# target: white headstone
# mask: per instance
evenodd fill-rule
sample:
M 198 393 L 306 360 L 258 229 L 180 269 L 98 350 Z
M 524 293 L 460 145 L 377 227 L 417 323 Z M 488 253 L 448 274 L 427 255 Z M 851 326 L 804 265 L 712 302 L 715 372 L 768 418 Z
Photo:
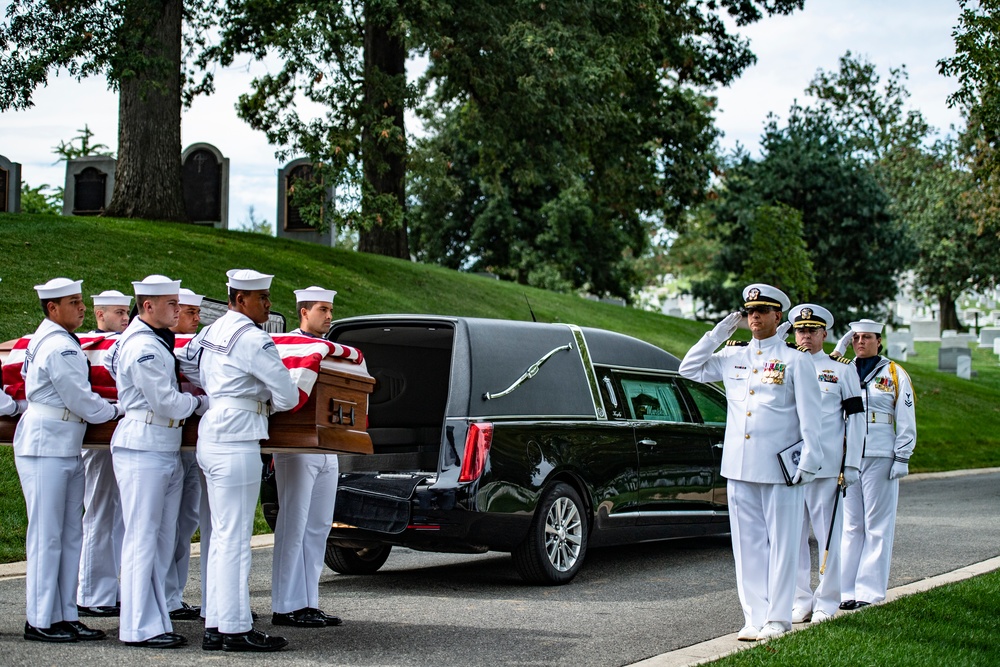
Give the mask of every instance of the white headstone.
M 979 346 L 982 347 L 989 348 L 993 347 L 993 342 L 998 339 L 1000 339 L 1000 327 L 984 327 L 980 329 L 979 342 Z
M 910 330 L 915 341 L 935 341 L 940 340 L 940 325 L 938 321 L 934 320 L 913 320 L 910 324 Z
M 956 360 L 956 376 L 963 379 L 971 379 L 971 358 L 967 356 L 959 356 Z
M 940 345 L 941 345 L 941 349 L 949 349 L 953 348 L 962 349 L 966 349 L 970 346 L 965 336 L 953 335 L 954 336 L 942 337 Z
M 907 361 L 907 349 L 905 343 L 893 342 L 888 345 L 888 356 L 892 359 L 902 362 Z
M 999 356 L 1000 356 L 1000 338 L 994 340 L 993 345 L 993 352 Z
M 957 330 L 946 329 L 941 332 L 941 338 L 948 338 L 953 337 L 957 335 Z

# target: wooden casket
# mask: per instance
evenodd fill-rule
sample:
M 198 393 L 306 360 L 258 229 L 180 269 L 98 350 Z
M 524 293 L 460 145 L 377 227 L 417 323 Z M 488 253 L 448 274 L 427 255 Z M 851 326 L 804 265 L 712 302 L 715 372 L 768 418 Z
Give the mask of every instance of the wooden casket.
M 373 450 L 370 437 L 367 432 L 368 399 L 374 388 L 375 380 L 369 375 L 365 364 L 333 358 L 320 360 L 318 376 L 307 401 L 297 411 L 277 413 L 269 417 L 269 438 L 261 442 L 263 452 L 281 452 L 285 451 L 327 453 L 371 454 Z M 117 422 L 113 421 L 103 424 L 88 424 L 83 447 L 95 449 L 108 448 Z M 182 449 L 193 449 L 197 442 L 199 417 L 194 416 L 185 421 L 182 433 Z M 18 417 L 0 417 L 0 444 L 12 445 Z M 9 350 L 11 342 L 0 344 L 0 355 Z

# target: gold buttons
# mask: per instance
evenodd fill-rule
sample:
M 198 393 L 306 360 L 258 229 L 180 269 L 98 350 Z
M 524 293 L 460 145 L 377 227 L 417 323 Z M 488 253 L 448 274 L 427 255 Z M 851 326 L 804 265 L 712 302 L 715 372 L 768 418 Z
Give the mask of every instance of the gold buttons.
M 755 391 L 751 389 L 750 392 L 749 390 L 750 395 L 754 395 L 755 393 Z
M 745 439 L 750 439 L 750 435 L 748 434 L 746 434 L 745 437 Z
M 761 355 L 763 354 L 762 350 L 757 350 L 756 353 L 757 355 Z
M 749 411 L 745 414 L 747 414 L 747 416 L 751 416 L 752 413 Z
M 754 368 L 756 369 L 753 369 L 753 373 L 756 374 L 758 373 L 758 369 Z

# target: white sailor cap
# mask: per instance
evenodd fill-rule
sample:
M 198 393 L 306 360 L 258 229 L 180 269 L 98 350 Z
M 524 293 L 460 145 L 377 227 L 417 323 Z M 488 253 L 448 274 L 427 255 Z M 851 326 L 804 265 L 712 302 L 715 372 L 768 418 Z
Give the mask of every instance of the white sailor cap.
M 312 302 L 321 302 L 332 303 L 337 292 L 333 290 L 326 289 L 316 286 L 311 286 L 304 289 L 294 290 L 297 303 Z
M 227 287 L 237 290 L 249 291 L 266 290 L 270 288 L 273 275 L 261 273 L 251 269 L 234 269 L 227 271 L 228 280 Z
M 152 296 L 175 295 L 179 294 L 181 280 L 172 280 L 164 275 L 154 274 L 145 278 L 141 281 L 133 281 L 132 284 L 136 295 L 147 296 Z
M 180 305 L 184 305 L 200 307 L 203 299 L 203 295 L 200 295 L 187 288 L 180 288 L 179 295 L 179 301 Z
M 128 307 L 131 305 L 132 297 L 124 294 L 116 290 L 106 290 L 97 295 L 92 295 L 93 303 L 95 307 L 100 306 L 121 306 Z
M 754 283 L 744 288 L 743 293 L 746 308 L 764 306 L 769 306 L 777 308 L 783 311 L 787 311 L 790 306 L 790 300 L 784 292 L 772 286 L 761 283 Z
M 855 333 L 872 333 L 881 335 L 884 325 L 883 323 L 880 323 L 870 319 L 863 318 L 858 321 L 852 322 L 850 324 L 851 330 Z
M 43 300 L 60 298 L 81 293 L 82 280 L 75 281 L 62 277 L 54 278 L 43 284 L 34 286 L 38 297 Z
M 834 319 L 830 311 L 823 307 L 815 304 L 807 303 L 797 305 L 790 310 L 788 314 L 788 320 L 792 325 L 793 328 L 815 327 L 828 329 L 832 327 L 834 323 Z

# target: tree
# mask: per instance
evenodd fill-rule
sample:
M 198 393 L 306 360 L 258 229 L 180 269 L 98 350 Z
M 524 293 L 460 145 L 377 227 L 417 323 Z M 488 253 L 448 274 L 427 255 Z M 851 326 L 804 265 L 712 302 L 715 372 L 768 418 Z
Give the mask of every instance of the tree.
M 98 75 L 106 77 L 109 86 L 119 92 L 119 140 L 114 193 L 105 214 L 111 216 L 184 220 L 186 216 L 183 201 L 180 158 L 181 86 L 182 20 L 186 15 L 192 25 L 203 25 L 212 3 L 195 0 L 73 0 L 14 0 L 7 9 L 6 22 L 0 26 L 0 110 L 30 108 L 34 89 L 45 85 L 51 71 L 65 70 L 77 79 Z
M 755 210 L 749 226 L 749 250 L 740 281 L 743 286 L 757 281 L 773 285 L 783 290 L 793 303 L 808 301 L 816 291 L 815 275 L 803 235 L 802 213 L 781 203 L 773 205 L 761 205 Z M 781 248 L 780 261 L 775 261 L 774 248 Z

